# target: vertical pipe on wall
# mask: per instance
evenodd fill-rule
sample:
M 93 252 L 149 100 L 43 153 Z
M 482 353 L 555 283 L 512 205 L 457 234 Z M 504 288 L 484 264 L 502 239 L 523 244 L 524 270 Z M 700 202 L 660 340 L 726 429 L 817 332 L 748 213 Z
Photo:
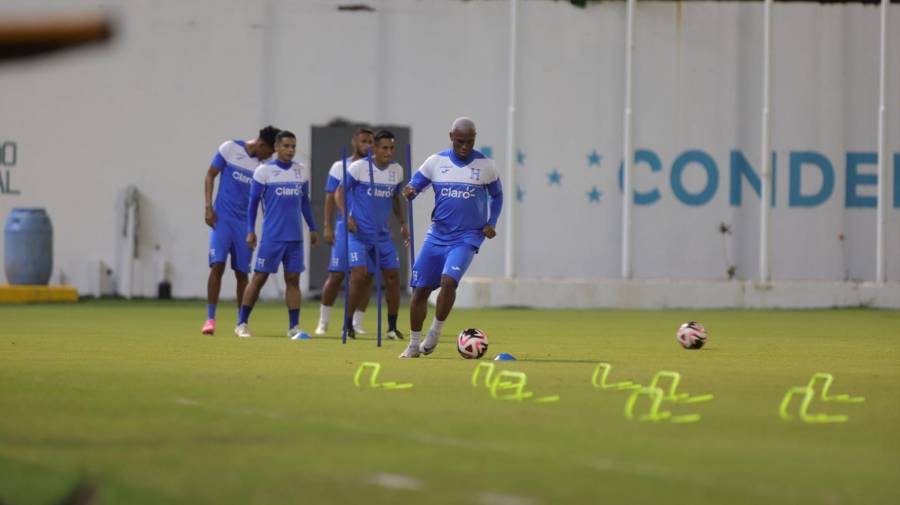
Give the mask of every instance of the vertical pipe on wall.
M 505 232 L 505 278 L 515 278 L 515 259 L 514 250 L 516 197 L 517 192 L 515 174 L 515 109 L 517 37 L 517 22 L 518 0 L 510 0 L 510 27 L 508 77 L 508 99 L 506 153 L 506 174 L 507 196 L 505 200 L 506 227 Z
M 764 0 L 763 77 L 763 94 L 761 137 L 761 185 L 760 198 L 759 283 L 766 283 L 770 280 L 769 251 L 769 231 L 770 199 L 769 195 L 771 183 L 771 123 L 770 118 L 771 92 L 771 36 L 772 8 L 773 0 Z
M 877 183 L 876 251 L 876 283 L 886 283 L 885 226 L 887 203 L 887 153 L 885 140 L 886 136 L 886 106 L 885 99 L 886 77 L 886 41 L 888 6 L 888 0 L 882 0 L 881 5 L 880 32 L 879 91 L 877 150 L 878 148 Z
M 625 99 L 623 117 L 623 163 L 622 216 L 621 275 L 624 280 L 632 277 L 631 254 L 630 248 L 631 236 L 632 184 L 631 178 L 633 155 L 632 150 L 632 68 L 634 20 L 634 13 L 636 0 L 628 0 L 627 5 L 625 71 Z

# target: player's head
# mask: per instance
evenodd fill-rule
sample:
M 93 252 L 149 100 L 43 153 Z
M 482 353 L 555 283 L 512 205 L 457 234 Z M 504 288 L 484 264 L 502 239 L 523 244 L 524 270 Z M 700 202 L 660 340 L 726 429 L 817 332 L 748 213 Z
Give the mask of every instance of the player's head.
M 281 130 L 271 125 L 269 125 L 260 130 L 257 138 L 258 142 L 258 146 L 256 152 L 256 158 L 264 160 L 270 158 L 273 154 L 277 136 L 281 131 Z
M 278 160 L 284 162 L 292 161 L 295 155 L 296 149 L 296 137 L 291 131 L 283 130 L 276 135 L 275 140 L 275 150 Z
M 373 161 L 380 165 L 384 165 L 390 162 L 393 158 L 395 147 L 395 137 L 393 133 L 387 130 L 380 130 L 374 134 L 374 141 L 372 149 L 373 153 Z
M 461 159 L 466 159 L 473 152 L 476 135 L 476 130 L 474 121 L 467 117 L 459 117 L 452 123 L 449 135 L 452 143 L 454 153 Z
M 366 156 L 374 141 L 374 135 L 372 130 L 360 127 L 356 131 L 352 139 L 352 146 L 354 150 L 355 157 L 361 158 Z

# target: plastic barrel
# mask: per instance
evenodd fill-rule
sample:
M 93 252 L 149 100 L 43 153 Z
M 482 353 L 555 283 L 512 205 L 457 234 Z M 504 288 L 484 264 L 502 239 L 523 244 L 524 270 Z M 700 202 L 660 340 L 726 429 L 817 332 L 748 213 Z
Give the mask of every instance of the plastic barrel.
M 14 208 L 6 219 L 5 226 L 5 261 L 4 266 L 7 279 L 10 284 L 17 285 L 44 285 L 48 284 L 52 271 L 52 226 L 49 218 L 45 210 L 41 208 Z

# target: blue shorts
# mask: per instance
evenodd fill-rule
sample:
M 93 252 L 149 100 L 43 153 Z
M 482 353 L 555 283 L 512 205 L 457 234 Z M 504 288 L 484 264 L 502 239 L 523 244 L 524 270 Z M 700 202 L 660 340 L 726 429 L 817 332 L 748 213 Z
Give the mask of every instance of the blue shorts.
M 345 259 L 349 252 L 345 248 L 346 242 L 344 232 L 345 230 L 343 220 L 336 225 L 335 242 L 331 249 L 331 254 L 328 271 L 346 273 L 347 269 Z M 368 270 L 374 272 L 375 268 L 374 259 L 367 264 Z
M 438 245 L 426 241 L 419 252 L 412 271 L 411 288 L 436 288 L 440 286 L 442 274 L 453 278 L 458 284 L 469 267 L 476 253 L 476 248 L 468 244 Z
M 363 266 L 366 266 L 368 271 L 373 273 L 377 267 L 376 258 L 376 248 L 378 252 L 381 270 L 390 269 L 399 269 L 399 257 L 395 246 L 390 237 L 380 238 L 375 244 L 371 244 L 359 239 L 356 235 L 350 234 L 349 239 L 350 249 L 349 247 L 350 264 L 351 268 Z
M 231 269 L 248 274 L 252 264 L 252 250 L 246 245 L 246 223 L 231 220 L 221 219 L 216 222 L 215 228 L 210 231 L 209 246 L 209 266 L 218 263 L 225 263 L 229 255 L 231 256 Z
M 305 269 L 304 260 L 303 241 L 269 241 L 261 240 L 259 247 L 255 269 L 256 272 L 272 273 L 277 273 L 280 264 L 284 265 L 284 272 L 291 273 L 302 273 Z

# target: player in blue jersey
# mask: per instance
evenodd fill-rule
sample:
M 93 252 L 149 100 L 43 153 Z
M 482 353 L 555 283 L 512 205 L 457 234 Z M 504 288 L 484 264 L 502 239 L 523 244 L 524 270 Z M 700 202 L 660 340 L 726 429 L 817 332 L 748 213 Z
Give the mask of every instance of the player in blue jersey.
M 255 167 L 272 156 L 276 135 L 281 131 L 271 125 L 259 131 L 258 137 L 252 140 L 230 140 L 221 144 L 209 167 L 205 180 L 205 220 L 210 229 L 209 261 L 210 271 L 207 287 L 208 306 L 207 319 L 202 328 L 202 333 L 211 335 L 215 332 L 216 312 L 226 260 L 231 256 L 231 265 L 237 281 L 237 304 L 240 308 L 243 293 L 247 286 L 252 254 L 245 241 L 246 216 L 249 196 L 250 183 Z M 216 177 L 222 174 L 214 204 L 212 195 Z
M 410 305 L 410 341 L 400 358 L 415 358 L 422 354 L 432 354 L 438 343 L 443 325 L 455 302 L 457 286 L 485 238 L 495 238 L 495 229 L 502 207 L 502 187 L 493 161 L 474 149 L 476 130 L 474 121 L 462 116 L 454 121 L 449 134 L 453 148 L 428 157 L 402 192 L 410 201 L 430 185 L 434 188 L 435 200 L 431 226 L 413 267 L 411 285 L 414 289 Z M 425 339 L 420 342 L 422 327 L 427 314 L 427 305 L 430 293 L 440 287 L 433 323 Z
M 375 133 L 371 164 L 368 159 L 357 160 L 348 169 L 346 188 L 342 182 L 335 194 L 336 203 L 340 210 L 349 209 L 345 214 L 347 218 L 350 276 L 349 312 L 353 312 L 368 297 L 367 278 L 373 268 L 381 269 L 388 309 L 388 339 L 403 339 L 402 333 L 397 328 L 400 294 L 399 271 L 399 258 L 388 228 L 388 219 L 392 213 L 397 216 L 403 241 L 408 244 L 409 236 L 400 195 L 403 183 L 403 167 L 392 160 L 395 147 L 395 137 L 390 131 L 382 130 Z M 355 338 L 352 320 L 346 322 L 348 337 Z
M 345 160 L 338 160 L 333 163 L 328 175 L 325 188 L 326 193 L 324 211 L 324 228 L 323 237 L 326 243 L 331 246 L 331 252 L 328 277 L 323 287 L 319 322 L 315 331 L 315 335 L 324 335 L 328 329 L 330 310 L 344 281 L 344 275 L 347 270 L 345 259 L 346 254 L 344 221 L 342 212 L 335 213 L 335 191 L 342 182 Z M 355 161 L 365 158 L 373 142 L 373 132 L 365 128 L 358 128 L 351 140 L 353 155 L 345 161 L 347 168 Z M 354 334 L 366 334 L 361 324 L 371 296 L 374 275 L 370 272 L 367 278 L 367 284 L 364 288 L 365 294 L 361 299 L 361 303 L 352 313 Z M 331 222 L 335 222 L 334 228 Z
M 300 274 L 305 270 L 301 213 L 309 229 L 311 245 L 316 245 L 318 238 L 309 200 L 309 179 L 306 167 L 293 161 L 296 150 L 296 136 L 288 131 L 282 131 L 276 138 L 276 158 L 257 167 L 253 175 L 246 224 L 246 242 L 250 248 L 255 248 L 257 241 L 255 226 L 259 202 L 263 202 L 263 228 L 254 273 L 244 294 L 235 334 L 240 337 L 252 337 L 248 324 L 250 314 L 262 288 L 271 273 L 277 273 L 279 265 L 283 265 L 286 288 L 285 296 L 289 314 L 288 337 L 295 339 L 310 337 L 299 329 L 299 317 L 301 293 L 299 283 Z

